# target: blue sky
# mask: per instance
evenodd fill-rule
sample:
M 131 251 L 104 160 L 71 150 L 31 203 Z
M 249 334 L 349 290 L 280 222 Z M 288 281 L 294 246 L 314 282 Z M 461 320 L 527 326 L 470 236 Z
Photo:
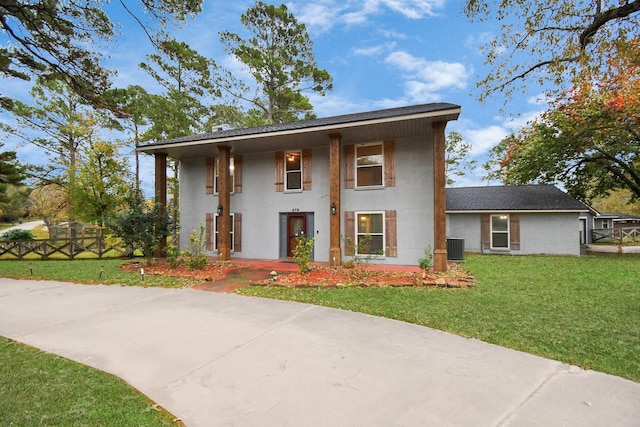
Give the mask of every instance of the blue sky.
M 473 146 L 471 156 L 480 164 L 486 160 L 489 149 L 544 108 L 538 101 L 543 90 L 539 87 L 529 87 L 530 92 L 517 95 L 506 104 L 501 96 L 494 96 L 482 104 L 477 100 L 475 83 L 488 72 L 479 47 L 500 32 L 498 22 L 473 23 L 463 14 L 463 0 L 329 0 L 295 1 L 284 3 L 300 22 L 305 24 L 311 37 L 318 66 L 327 70 L 333 78 L 333 91 L 324 96 L 309 95 L 318 117 L 322 117 L 433 102 L 448 102 L 461 105 L 462 111 L 459 121 L 448 124 L 447 132 L 456 130 Z M 240 66 L 225 54 L 219 41 L 218 32 L 225 30 L 242 33 L 240 17 L 255 2 L 243 0 L 229 2 L 206 0 L 201 14 L 181 28 L 172 32 L 178 40 L 186 42 L 201 53 L 232 69 Z M 105 46 L 106 65 L 117 70 L 115 84 L 122 87 L 137 83 L 152 92 L 160 92 L 159 85 L 137 66 L 152 50 L 150 43 L 135 22 L 115 2 L 107 6 L 114 21 L 119 24 L 117 41 Z M 485 185 L 481 178 L 484 172 L 480 168 L 457 180 L 454 186 Z M 27 92 L 28 85 L 15 81 L 3 81 L 3 93 L 12 95 Z M 152 159 L 144 156 L 142 171 L 145 187 L 151 190 L 153 180 Z M 35 162 L 41 155 L 31 147 L 22 146 L 17 149 L 22 161 Z M 10 141 L 6 141 L 4 150 L 13 149 Z

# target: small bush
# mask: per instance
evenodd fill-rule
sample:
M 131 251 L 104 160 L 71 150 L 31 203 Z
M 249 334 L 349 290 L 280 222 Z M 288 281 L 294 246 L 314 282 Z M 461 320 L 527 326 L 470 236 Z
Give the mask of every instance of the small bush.
M 431 245 L 428 245 L 426 249 L 424 251 L 425 256 L 424 257 L 419 259 L 418 264 L 419 262 L 419 266 L 423 271 L 428 272 L 432 264 L 433 256 Z
M 299 239 L 297 245 L 292 252 L 292 255 L 294 260 L 298 266 L 301 274 L 304 274 L 309 271 L 310 267 L 310 260 L 314 245 L 315 238 L 310 238 L 310 239 L 303 234 Z
M 201 222 L 199 234 L 197 230 L 193 229 L 189 237 L 189 249 L 185 250 L 182 254 L 188 267 L 192 270 L 201 270 L 205 268 L 208 263 L 208 257 L 205 253 L 206 251 L 205 228 Z
M 32 233 L 30 230 L 15 229 L 8 231 L 2 235 L 2 240 L 31 240 L 34 238 Z
M 18 221 L 18 217 L 16 214 L 12 213 L 4 213 L 0 215 L 0 222 L 3 223 L 14 223 Z

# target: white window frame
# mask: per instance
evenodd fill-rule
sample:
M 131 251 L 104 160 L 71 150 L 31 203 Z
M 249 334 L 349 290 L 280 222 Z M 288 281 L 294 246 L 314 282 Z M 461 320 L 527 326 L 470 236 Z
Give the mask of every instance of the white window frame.
M 284 165 L 285 181 L 285 187 L 284 191 L 290 193 L 302 192 L 303 190 L 304 177 L 302 151 L 300 150 L 292 150 L 290 151 L 286 151 L 284 155 L 284 159 L 285 167 Z M 300 188 L 289 188 L 289 173 L 300 173 Z M 289 162 L 288 160 L 289 156 L 298 156 L 300 160 L 299 162 L 300 168 L 291 170 L 288 169 Z
M 491 249 L 500 250 L 510 250 L 510 215 L 506 214 L 498 214 L 496 215 L 491 215 L 490 220 L 490 245 Z M 506 217 L 507 229 L 506 231 L 498 230 L 494 230 L 493 221 L 494 217 Z M 494 234 L 506 234 L 506 246 L 494 246 Z
M 235 168 L 234 163 L 234 156 L 230 156 L 230 184 L 231 194 L 233 194 L 235 186 L 234 171 Z M 215 160 L 214 184 L 214 194 L 217 195 L 218 193 L 218 181 L 219 173 L 218 175 L 219 167 L 219 157 L 216 157 Z
M 214 251 L 218 251 L 218 220 L 219 214 L 215 213 L 214 216 Z M 235 213 L 230 213 L 231 219 L 230 234 L 231 242 L 231 246 L 230 251 L 233 252 L 235 251 L 234 244 Z
M 386 239 L 386 217 L 384 211 L 358 211 L 354 213 L 355 215 L 355 240 L 354 244 L 355 254 L 356 257 L 372 257 L 376 259 L 380 259 L 385 257 Z M 382 235 L 382 254 L 378 254 L 358 253 L 358 246 L 359 236 L 367 236 L 365 235 L 374 236 Z M 382 233 L 360 233 L 359 230 L 360 217 L 364 215 L 381 215 L 382 219 Z
M 384 188 L 385 177 L 384 142 L 374 142 L 374 143 L 358 144 L 355 145 L 354 155 L 355 179 L 355 188 L 359 189 L 378 188 Z M 381 152 L 381 160 L 380 164 L 370 165 L 358 165 L 358 150 L 365 147 L 369 147 L 371 146 L 380 146 Z M 381 167 L 381 183 L 372 185 L 360 185 L 358 182 L 358 170 L 361 168 L 368 168 L 371 167 Z

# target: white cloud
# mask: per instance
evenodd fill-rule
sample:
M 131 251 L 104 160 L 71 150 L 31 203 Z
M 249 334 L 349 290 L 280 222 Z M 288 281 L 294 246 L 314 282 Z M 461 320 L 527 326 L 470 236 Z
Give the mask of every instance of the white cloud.
M 465 142 L 472 144 L 471 156 L 476 157 L 482 156 L 488 153 L 488 151 L 506 137 L 508 136 L 509 132 L 503 126 L 492 125 L 487 127 L 478 129 L 464 131 L 463 135 Z
M 299 22 L 304 22 L 311 33 L 321 33 L 329 31 L 334 25 L 362 25 L 369 22 L 371 16 L 378 15 L 390 10 L 409 19 L 421 19 L 436 15 L 436 11 L 444 7 L 445 0 L 341 0 L 321 0 L 313 3 L 301 5 L 291 4 L 287 5 L 297 18 Z
M 353 54 L 357 56 L 376 56 L 383 53 L 394 49 L 397 43 L 390 42 L 382 44 L 365 48 L 353 48 Z
M 440 91 L 452 88 L 465 89 L 470 73 L 463 64 L 455 62 L 435 61 L 430 61 L 424 58 L 416 57 L 406 52 L 400 51 L 389 54 L 385 60 L 387 64 L 395 68 L 402 74 L 402 78 L 406 80 L 405 85 L 405 94 L 410 98 L 412 102 L 430 102 L 440 99 Z

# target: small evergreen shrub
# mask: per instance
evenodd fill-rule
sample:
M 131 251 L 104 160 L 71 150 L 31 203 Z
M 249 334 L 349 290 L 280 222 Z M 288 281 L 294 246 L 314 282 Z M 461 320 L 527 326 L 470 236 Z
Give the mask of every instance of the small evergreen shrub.
M 8 231 L 2 235 L 2 240 L 31 240 L 34 238 L 32 233 L 30 230 L 15 229 Z

